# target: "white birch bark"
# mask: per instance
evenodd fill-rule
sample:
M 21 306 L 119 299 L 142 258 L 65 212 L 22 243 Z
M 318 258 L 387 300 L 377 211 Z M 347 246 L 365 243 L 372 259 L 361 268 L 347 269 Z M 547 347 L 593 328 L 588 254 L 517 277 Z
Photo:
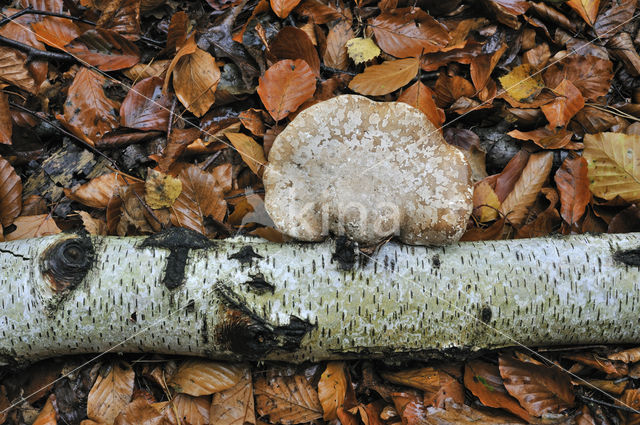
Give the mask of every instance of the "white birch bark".
M 210 248 L 188 250 L 183 282 L 172 290 L 163 282 L 169 255 L 168 249 L 142 245 L 145 238 L 91 237 L 95 254 L 88 271 L 76 287 L 55 291 L 45 273 L 50 264 L 44 260 L 51 247 L 76 235 L 64 235 L 0 243 L 0 358 L 4 363 L 27 362 L 62 354 L 96 353 L 111 349 L 116 352 L 153 352 L 204 356 L 223 359 L 247 358 L 298 361 L 404 354 L 414 357 L 432 356 L 437 350 L 472 350 L 517 345 L 537 346 L 603 343 L 639 343 L 640 257 L 640 234 L 616 234 L 454 244 L 446 247 L 430 248 L 388 243 L 369 259 L 361 256 L 350 270 L 342 270 L 332 258 L 336 243 L 304 244 L 276 244 L 257 239 L 216 240 Z M 249 246 L 260 258 L 233 254 L 249 252 Z

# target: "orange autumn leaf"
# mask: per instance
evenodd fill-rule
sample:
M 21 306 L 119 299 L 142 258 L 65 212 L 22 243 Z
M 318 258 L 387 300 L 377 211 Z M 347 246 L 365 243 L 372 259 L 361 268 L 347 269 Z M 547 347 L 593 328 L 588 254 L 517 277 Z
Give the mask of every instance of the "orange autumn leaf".
M 13 125 L 8 99 L 7 93 L 0 92 L 0 144 L 12 144 L 12 132 Z
M 316 88 L 316 79 L 312 69 L 305 61 L 300 59 L 294 60 L 286 59 L 278 62 L 269 68 L 260 79 L 257 91 L 261 100 L 266 107 L 270 115 L 277 121 L 284 119 L 306 101 L 313 96 Z
M 81 35 L 81 30 L 74 22 L 68 19 L 50 16 L 45 16 L 41 21 L 32 23 L 31 26 L 38 40 L 52 47 L 64 50 L 64 46 L 76 38 Z
M 473 200 L 473 213 L 474 215 L 480 223 L 486 223 L 495 220 L 498 216 L 498 211 L 500 207 L 500 202 L 498 197 L 489 183 L 483 180 L 476 185 L 474 189 Z
M 123 186 L 127 184 L 122 176 L 118 173 L 108 173 L 101 176 L 97 177 L 82 185 L 71 189 L 65 188 L 63 193 L 70 199 L 81 203 L 87 206 L 97 208 L 106 208 L 111 198 L 119 186 Z
M 90 419 L 108 424 L 113 423 L 118 414 L 129 404 L 133 393 L 135 374 L 133 370 L 129 365 L 119 362 L 110 364 L 107 368 L 100 373 L 89 393 L 87 403 L 87 415 Z
M 323 410 L 316 390 L 312 387 L 304 376 L 297 374 L 293 376 L 280 376 L 269 378 L 260 376 L 255 380 L 254 391 L 257 411 L 259 415 L 269 415 L 270 421 L 275 423 L 292 424 L 308 422 L 323 417 Z
M 36 418 L 32 425 L 57 425 L 58 414 L 54 405 L 56 399 L 54 394 L 51 394 L 47 400 L 44 406 Z
M 557 171 L 554 178 L 560 194 L 561 206 L 561 215 L 566 222 L 571 225 L 575 224 L 584 214 L 587 205 L 591 199 L 591 193 L 589 189 L 588 170 L 588 165 L 586 159 L 581 157 L 565 159 L 561 166 Z
M 545 70 L 543 77 L 547 87 L 556 87 L 565 79 L 570 81 L 575 87 L 579 89 L 585 100 L 595 100 L 600 96 L 606 95 L 611 87 L 611 83 L 613 76 L 613 63 L 609 60 L 591 55 L 570 55 L 560 61 L 553 63 Z
M 502 56 L 502 55 L 507 49 L 507 44 L 503 43 L 494 53 L 481 54 L 471 59 L 470 68 L 470 73 L 475 89 L 478 91 L 482 90 L 487 84 L 493 70 Z
M 20 215 L 22 208 L 22 183 L 20 178 L 16 173 L 14 169 L 9 162 L 0 156 L 0 225 L 6 227 L 12 224 L 15 218 Z
M 386 61 L 379 65 L 375 65 L 367 67 L 364 72 L 355 76 L 349 84 L 349 88 L 354 91 L 361 94 L 375 96 L 387 94 L 392 92 L 404 86 L 408 83 L 417 75 L 419 67 L 419 59 L 415 58 Z
M 151 77 L 140 81 L 131 88 L 122 103 L 120 109 L 120 121 L 122 126 L 146 131 L 153 130 L 166 131 L 169 117 L 170 100 L 162 93 L 162 79 L 158 77 Z
M 405 90 L 402 93 L 398 98 L 397 101 L 406 103 L 422 111 L 437 128 L 441 127 L 445 120 L 445 115 L 443 110 L 437 107 L 434 100 L 434 92 L 420 81 L 416 81 L 415 83 Z
M 172 377 L 168 384 L 178 392 L 194 396 L 208 395 L 231 388 L 239 383 L 244 373 L 244 367 L 232 364 L 196 359 L 191 360 L 186 360 Z
M 475 90 L 471 82 L 462 77 L 458 76 L 449 77 L 444 73 L 440 73 L 434 87 L 435 98 L 437 106 L 443 108 L 449 106 L 461 97 L 470 97 L 474 95 Z
M 14 231 L 6 235 L 6 239 L 7 241 L 45 236 L 57 234 L 61 232 L 61 230 L 54 221 L 50 214 L 40 214 L 42 215 L 26 216 L 21 216 L 15 219 L 12 224 L 17 227 Z
M 565 127 L 574 115 L 584 107 L 585 103 L 584 98 L 578 89 L 568 80 L 564 79 L 559 85 L 554 88 L 554 93 L 559 96 L 552 101 L 546 104 L 541 106 L 541 110 L 549 122 L 551 128 L 560 127 Z
M 314 72 L 318 78 L 320 75 L 320 60 L 317 52 L 310 38 L 303 30 L 296 27 L 286 26 L 280 30 L 276 36 L 269 44 L 269 48 L 272 54 L 276 56 L 279 60 L 290 59 L 294 60 L 301 59 L 305 61 Z
M 114 31 L 99 28 L 86 31 L 64 46 L 64 50 L 74 55 L 84 62 L 96 67 L 103 71 L 114 71 L 132 67 L 140 61 L 140 54 L 136 45 L 131 41 Z
M 195 115 L 200 117 L 206 113 L 213 104 L 215 100 L 215 94 L 221 75 L 220 71 L 214 58 L 208 52 L 196 47 L 193 52 L 181 56 L 177 62 L 172 62 L 173 87 L 177 97 L 184 106 Z
M 234 386 L 225 390 L 215 393 L 212 398 L 209 415 L 210 423 L 220 425 L 237 425 L 256 424 L 252 377 L 249 368 L 246 368 L 240 381 Z
M 573 132 L 563 129 L 552 130 L 546 126 L 531 131 L 525 132 L 518 130 L 513 130 L 507 133 L 511 137 L 521 140 L 531 140 L 539 146 L 545 149 L 558 149 L 565 148 L 571 141 L 573 134 Z
M 345 372 L 345 362 L 329 362 L 318 383 L 318 396 L 324 412 L 323 420 L 330 420 L 337 419 L 337 409 L 343 405 L 347 389 L 348 381 Z
M 277 16 L 282 19 L 286 18 L 290 13 L 300 2 L 300 0 L 270 0 L 270 4 L 272 9 Z
M 583 18 L 585 22 L 591 26 L 594 26 L 598 12 L 599 8 L 600 0 L 568 0 L 567 4 L 572 8 Z

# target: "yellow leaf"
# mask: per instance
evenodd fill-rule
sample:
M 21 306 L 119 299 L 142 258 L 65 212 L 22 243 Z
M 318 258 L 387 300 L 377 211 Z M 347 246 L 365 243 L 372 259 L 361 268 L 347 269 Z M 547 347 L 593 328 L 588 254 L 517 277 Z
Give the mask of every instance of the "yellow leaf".
M 404 86 L 408 83 L 417 75 L 419 67 L 419 59 L 415 58 L 409 58 L 398 60 L 386 61 L 379 65 L 374 65 L 366 68 L 364 72 L 355 76 L 349 84 L 350 89 L 360 94 L 376 96 L 390 93 Z
M 149 168 L 145 186 L 145 199 L 148 205 L 153 209 L 166 208 L 172 206 L 177 197 L 179 196 L 182 190 L 182 182 L 178 179 L 155 170 Z
M 357 64 L 363 63 L 373 59 L 379 55 L 381 51 L 371 38 L 354 38 L 346 42 L 347 52 L 350 58 Z
M 590 189 L 595 196 L 609 200 L 619 196 L 629 202 L 635 202 L 640 200 L 640 135 L 629 135 L 621 133 L 607 133 L 587 134 L 584 139 L 585 148 L 583 154 L 588 163 L 588 174 L 590 185 Z
M 540 73 L 535 74 L 537 71 L 535 67 L 529 64 L 523 64 L 514 68 L 507 74 L 499 78 L 500 82 L 509 95 L 510 96 L 518 101 L 523 101 L 528 98 L 533 99 L 545 86 L 544 82 Z
M 235 148 L 240 154 L 243 160 L 256 175 L 261 176 L 263 168 L 267 161 L 265 157 L 263 148 L 249 136 L 241 133 L 226 133 L 225 135 Z
M 478 219 L 479 222 L 484 223 L 495 220 L 498 215 L 498 210 L 500 207 L 500 203 L 498 197 L 490 185 L 486 181 L 482 181 L 475 187 L 473 196 L 474 214 Z

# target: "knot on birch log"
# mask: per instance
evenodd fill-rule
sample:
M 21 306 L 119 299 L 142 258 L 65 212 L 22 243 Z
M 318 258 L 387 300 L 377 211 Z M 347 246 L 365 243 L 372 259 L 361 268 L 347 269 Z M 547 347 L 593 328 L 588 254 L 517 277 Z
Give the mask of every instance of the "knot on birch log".
M 84 278 L 89 270 L 93 261 L 94 253 L 93 245 L 88 237 L 76 237 L 78 238 L 66 239 L 58 242 L 52 246 L 45 252 L 43 260 L 43 271 L 54 291 L 59 292 L 76 287 Z

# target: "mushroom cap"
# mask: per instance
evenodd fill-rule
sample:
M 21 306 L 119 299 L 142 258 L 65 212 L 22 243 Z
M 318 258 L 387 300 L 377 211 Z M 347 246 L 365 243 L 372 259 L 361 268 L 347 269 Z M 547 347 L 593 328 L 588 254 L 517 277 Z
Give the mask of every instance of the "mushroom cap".
M 318 241 L 329 235 L 344 235 L 363 245 L 373 245 L 394 235 L 405 243 L 417 245 L 439 245 L 458 241 L 463 234 L 472 209 L 473 191 L 470 168 L 462 152 L 446 142 L 438 130 L 421 111 L 401 102 L 376 102 L 359 95 L 342 95 L 316 104 L 304 110 L 277 136 L 269 153 L 269 162 L 263 177 L 265 189 L 265 207 L 278 229 L 297 240 Z

